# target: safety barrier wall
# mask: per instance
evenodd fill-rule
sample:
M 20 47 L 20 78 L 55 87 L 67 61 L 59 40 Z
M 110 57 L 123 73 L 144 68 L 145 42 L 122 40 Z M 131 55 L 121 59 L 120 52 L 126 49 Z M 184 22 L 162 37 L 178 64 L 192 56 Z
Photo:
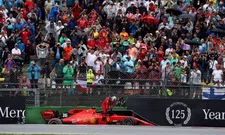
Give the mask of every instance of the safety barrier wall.
M 195 99 L 197 100 L 183 99 L 156 99 L 140 97 L 129 97 L 127 103 L 127 109 L 135 111 L 137 113 L 152 122 L 159 126 L 197 126 L 218 127 L 224 127 L 225 123 L 225 109 L 223 106 L 225 105 L 225 101 L 223 100 L 201 100 Z

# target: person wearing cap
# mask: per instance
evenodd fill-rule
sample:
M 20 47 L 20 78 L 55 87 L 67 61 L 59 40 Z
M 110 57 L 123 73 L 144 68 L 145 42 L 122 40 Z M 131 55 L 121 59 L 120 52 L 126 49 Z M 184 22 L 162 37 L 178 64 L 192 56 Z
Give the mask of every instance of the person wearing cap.
M 66 41 L 66 46 L 64 48 L 64 53 L 63 51 L 64 57 L 64 59 L 66 64 L 68 63 L 70 63 L 68 62 L 72 60 L 71 53 L 73 49 L 71 46 L 71 41 L 69 40 Z
M 115 16 L 117 9 L 116 11 L 116 7 L 112 1 L 110 1 L 110 3 L 106 8 L 107 18 L 111 19 L 111 18 Z
M 148 12 L 146 7 L 145 6 L 143 1 L 141 1 L 140 4 L 139 9 L 138 7 L 140 14 L 143 14 L 143 12 L 147 13 Z
M 120 34 L 122 40 L 126 40 L 128 37 L 129 36 L 127 32 L 126 33 L 126 28 L 122 28 L 122 32 Z
M 58 21 L 58 25 L 56 27 L 56 38 L 55 38 L 57 42 L 59 37 L 59 36 L 61 32 L 61 30 L 65 27 L 62 25 L 62 21 Z
M 12 50 L 11 52 L 13 60 L 15 60 L 15 61 L 17 65 L 18 66 L 19 66 L 21 73 L 22 71 L 22 62 L 25 60 L 23 59 L 21 54 L 22 54 L 20 49 L 18 48 L 18 44 L 15 44 L 15 46 Z
M 137 7 L 136 6 L 134 1 L 130 1 L 130 3 L 128 3 L 128 6 L 130 7 L 127 8 L 126 12 L 127 14 L 129 10 L 132 14 L 136 14 Z M 131 6 L 129 6 L 129 5 L 130 5 Z
M 29 79 L 31 84 L 31 88 L 38 88 L 38 81 L 39 77 L 40 67 L 36 65 L 36 64 L 33 60 L 28 68 L 27 67 L 28 77 Z

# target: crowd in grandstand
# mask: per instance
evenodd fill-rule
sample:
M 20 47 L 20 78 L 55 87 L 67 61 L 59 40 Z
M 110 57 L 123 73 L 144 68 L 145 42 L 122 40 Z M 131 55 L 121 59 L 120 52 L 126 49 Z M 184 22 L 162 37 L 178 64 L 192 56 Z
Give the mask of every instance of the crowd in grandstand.
M 38 87 L 37 83 L 39 78 L 43 78 L 40 74 L 44 75 L 48 78 L 56 78 L 56 84 L 72 85 L 74 82 L 73 78 L 85 78 L 89 86 L 97 80 L 107 77 L 116 78 L 109 72 L 117 71 L 126 76 L 125 79 L 147 79 L 151 80 L 160 79 L 167 79 L 180 82 L 197 84 L 213 82 L 219 85 L 223 82 L 225 69 L 225 4 L 223 0 L 219 1 L 214 0 L 210 1 L 199 0 L 195 1 L 189 0 L 156 0 L 152 1 L 146 0 L 48 0 L 0 0 L 0 46 L 1 60 L 3 68 L 3 74 L 8 74 L 15 76 L 15 72 L 21 73 L 23 68 L 24 64 L 30 64 L 27 70 L 28 74 L 28 78 L 32 84 L 32 88 Z M 30 56 L 36 55 L 36 60 L 30 63 Z M 10 82 L 16 82 L 15 77 L 11 77 Z

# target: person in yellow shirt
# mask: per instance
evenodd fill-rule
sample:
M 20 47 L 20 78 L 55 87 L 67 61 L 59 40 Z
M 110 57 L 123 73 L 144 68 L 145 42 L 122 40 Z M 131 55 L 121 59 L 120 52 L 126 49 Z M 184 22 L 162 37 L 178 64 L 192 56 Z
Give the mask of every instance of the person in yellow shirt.
M 90 33 L 93 38 L 94 36 L 94 39 L 98 39 L 99 37 L 99 33 L 96 29 L 96 27 L 93 27 Z
M 135 38 L 133 37 L 133 33 L 130 33 L 129 38 L 128 36 L 128 40 L 132 46 L 133 45 L 135 44 Z
M 127 33 L 125 28 L 123 28 L 121 34 L 120 32 L 121 40 L 126 40 L 128 37 L 129 36 L 128 33 Z
M 87 86 L 88 90 L 87 88 L 87 94 L 92 94 L 92 85 L 95 78 L 95 76 L 92 69 L 89 69 L 87 75 L 86 80 L 87 78 Z

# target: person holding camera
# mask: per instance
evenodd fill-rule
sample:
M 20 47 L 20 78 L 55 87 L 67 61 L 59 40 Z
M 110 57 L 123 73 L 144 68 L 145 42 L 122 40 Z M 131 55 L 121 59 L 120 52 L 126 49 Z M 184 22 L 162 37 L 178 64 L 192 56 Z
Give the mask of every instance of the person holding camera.
M 54 53 L 54 59 L 55 61 L 53 67 L 54 67 L 56 63 L 59 63 L 59 60 L 63 58 L 63 52 L 64 50 L 60 43 L 57 43 L 52 49 L 52 50 Z
M 68 62 L 66 66 L 65 65 L 63 69 L 64 79 L 63 84 L 66 86 L 70 86 L 74 85 L 73 77 L 74 73 L 74 70 L 72 66 L 73 62 L 71 61 L 69 62 Z
M 36 65 L 37 64 L 33 61 L 32 61 L 30 66 L 27 68 L 28 76 L 29 79 L 31 84 L 31 88 L 38 88 L 38 81 L 39 77 L 40 67 Z

